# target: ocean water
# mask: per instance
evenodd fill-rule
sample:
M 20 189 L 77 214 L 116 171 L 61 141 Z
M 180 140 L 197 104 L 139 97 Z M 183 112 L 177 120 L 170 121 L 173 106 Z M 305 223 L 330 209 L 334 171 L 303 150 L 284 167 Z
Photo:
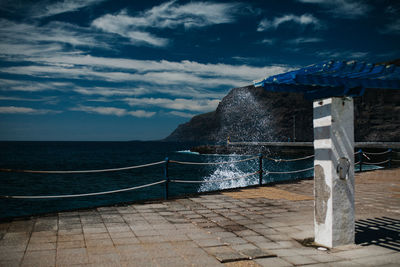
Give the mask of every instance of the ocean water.
M 197 144 L 189 143 L 145 142 L 0 142 L 0 168 L 32 170 L 84 170 L 117 168 L 163 161 L 167 156 L 170 160 L 190 162 L 202 162 L 225 163 L 212 165 L 184 165 L 170 162 L 168 168 L 169 178 L 172 180 L 207 181 L 207 183 L 169 183 L 169 196 L 173 197 L 202 192 L 241 187 L 258 184 L 259 180 L 259 174 L 246 177 L 241 177 L 259 170 L 259 160 L 255 159 L 250 161 L 235 163 L 236 161 L 252 157 L 248 155 L 200 155 L 196 153 L 191 153 L 189 149 Z M 78 174 L 41 174 L 0 172 L 0 196 L 21 195 L 60 195 L 90 193 L 115 190 L 153 183 L 164 179 L 164 173 L 165 163 L 159 165 L 136 169 L 113 172 Z M 70 210 L 122 203 L 148 200 L 161 199 L 165 197 L 165 183 L 132 191 L 104 195 L 57 199 L 8 199 L 0 198 L 0 219 Z M 288 171 L 308 168 L 313 166 L 313 158 L 295 162 L 276 162 L 264 159 L 263 164 L 264 169 L 271 171 Z M 313 176 L 313 169 L 305 172 L 290 174 L 263 174 L 263 183 L 299 179 Z M 281 155 L 269 155 L 276 158 Z M 234 180 L 225 179 L 240 177 Z

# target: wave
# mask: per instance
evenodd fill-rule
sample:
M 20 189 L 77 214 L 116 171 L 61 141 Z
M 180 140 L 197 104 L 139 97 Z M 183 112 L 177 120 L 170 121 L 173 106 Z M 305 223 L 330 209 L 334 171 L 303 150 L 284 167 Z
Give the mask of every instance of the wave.
M 180 151 L 176 151 L 176 153 L 188 154 L 199 155 L 201 154 L 198 152 L 193 152 L 189 150 L 182 150 Z

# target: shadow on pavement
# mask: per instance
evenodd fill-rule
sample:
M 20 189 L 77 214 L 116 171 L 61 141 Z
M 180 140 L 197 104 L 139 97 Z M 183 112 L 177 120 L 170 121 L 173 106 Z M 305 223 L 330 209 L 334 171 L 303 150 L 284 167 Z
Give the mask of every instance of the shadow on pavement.
M 355 243 L 363 246 L 375 245 L 390 249 L 395 251 L 400 252 L 400 220 L 386 217 L 379 217 L 381 218 L 376 218 L 361 220 L 356 221 L 355 226 L 356 233 L 355 236 Z

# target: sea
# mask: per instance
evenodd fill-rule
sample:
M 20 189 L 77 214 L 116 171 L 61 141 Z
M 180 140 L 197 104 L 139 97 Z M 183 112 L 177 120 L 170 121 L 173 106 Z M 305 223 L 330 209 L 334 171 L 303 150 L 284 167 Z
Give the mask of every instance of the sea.
M 0 142 L 0 169 L 29 170 L 49 170 L 54 171 L 97 170 L 128 167 L 169 160 L 168 169 L 169 180 L 197 181 L 181 183 L 173 182 L 168 183 L 168 197 L 177 197 L 205 192 L 216 191 L 225 189 L 251 186 L 259 183 L 259 174 L 246 176 L 259 170 L 259 159 L 251 155 L 202 155 L 189 151 L 197 143 L 149 142 L 136 141 L 126 142 L 5 142 Z M 10 172 L 0 172 L 0 220 L 43 214 L 127 203 L 164 199 L 166 195 L 166 184 L 164 183 L 129 191 L 102 195 L 67 198 L 32 199 L 22 199 L 4 198 L 4 196 L 49 196 L 82 194 L 111 191 L 145 185 L 164 180 L 166 165 L 164 161 L 160 164 L 141 168 L 111 172 L 76 174 L 77 173 L 57 174 Z M 262 163 L 263 169 L 271 172 L 278 171 L 289 171 L 309 168 L 313 166 L 313 158 L 292 162 L 283 162 L 264 159 Z M 264 173 L 262 179 L 264 184 L 281 181 L 301 179 L 313 176 L 313 169 L 308 171 L 290 174 L 272 174 Z M 211 164 L 179 164 L 172 161 L 200 163 L 213 163 Z M 249 158 L 255 158 L 248 161 L 236 162 Z M 269 155 L 279 159 L 279 154 Z

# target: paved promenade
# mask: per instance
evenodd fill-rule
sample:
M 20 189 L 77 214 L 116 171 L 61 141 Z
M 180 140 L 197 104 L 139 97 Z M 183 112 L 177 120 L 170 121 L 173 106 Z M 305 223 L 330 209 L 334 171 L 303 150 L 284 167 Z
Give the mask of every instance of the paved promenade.
M 248 189 L 204 195 L 191 198 L 171 200 L 158 203 L 140 204 L 116 207 L 105 207 L 83 211 L 67 212 L 4 223 L 0 223 L 0 266 L 173 266 L 292 266 L 296 265 L 317 266 L 400 266 L 400 169 L 369 172 L 356 175 L 356 244 L 341 247 L 330 250 L 320 250 L 314 247 L 303 246 L 296 240 L 304 240 L 313 237 L 313 180 L 306 180 L 295 183 Z

